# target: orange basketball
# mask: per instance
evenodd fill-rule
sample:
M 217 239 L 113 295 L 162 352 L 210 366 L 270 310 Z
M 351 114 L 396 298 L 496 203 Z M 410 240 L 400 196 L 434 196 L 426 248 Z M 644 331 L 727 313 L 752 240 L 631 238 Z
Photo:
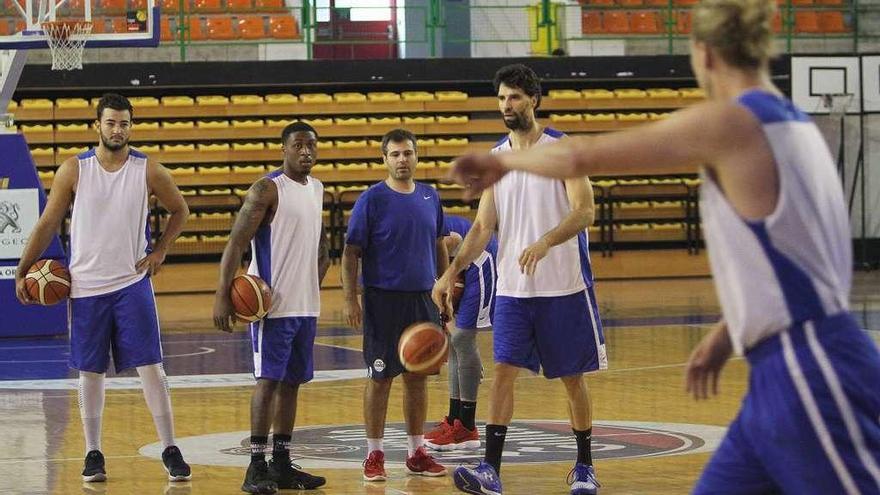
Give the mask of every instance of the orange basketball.
M 245 274 L 235 277 L 232 282 L 230 292 L 230 296 L 234 309 L 236 317 L 241 320 L 251 322 L 257 321 L 263 318 L 268 312 L 271 307 L 272 298 L 269 286 L 260 278 L 254 275 Z
M 32 265 L 25 276 L 25 288 L 30 298 L 43 305 L 53 305 L 67 298 L 70 294 L 71 280 L 69 271 L 60 261 L 48 259 L 41 259 Z
M 448 341 L 446 332 L 433 322 L 419 322 L 411 325 L 402 333 L 398 345 L 399 358 L 404 367 L 410 372 L 427 375 L 438 373 L 442 365 L 446 362 L 448 354 Z

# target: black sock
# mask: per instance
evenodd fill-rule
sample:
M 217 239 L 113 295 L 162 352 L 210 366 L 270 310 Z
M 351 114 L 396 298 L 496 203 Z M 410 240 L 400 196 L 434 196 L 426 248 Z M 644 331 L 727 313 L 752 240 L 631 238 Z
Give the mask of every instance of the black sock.
M 449 403 L 449 411 L 447 417 L 448 424 L 451 426 L 453 425 L 455 419 L 460 419 L 460 411 L 461 403 L 460 399 L 456 399 L 450 398 Z
M 465 401 L 461 401 L 460 410 L 460 420 L 464 427 L 465 427 L 469 430 L 473 430 L 475 427 L 475 420 L 476 402 Z
M 251 462 L 261 461 L 265 461 L 265 452 L 268 442 L 268 436 L 250 436 Z
M 485 462 L 493 466 L 497 474 L 500 474 L 500 466 L 504 443 L 508 427 L 501 425 L 491 425 L 486 425 L 485 434 L 486 432 L 486 443 Z
M 272 459 L 278 461 L 289 461 L 290 457 L 290 453 L 289 451 L 291 439 L 291 435 L 273 435 L 273 444 Z
M 577 455 L 577 463 L 592 465 L 591 448 L 591 436 L 592 428 L 583 431 L 573 430 L 576 438 L 578 454 Z

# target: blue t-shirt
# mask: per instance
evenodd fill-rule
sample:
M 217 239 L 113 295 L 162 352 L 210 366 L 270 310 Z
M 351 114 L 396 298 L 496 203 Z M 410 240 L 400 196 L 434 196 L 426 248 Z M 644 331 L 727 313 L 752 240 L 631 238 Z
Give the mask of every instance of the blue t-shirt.
M 372 186 L 359 197 L 355 204 L 347 227 L 346 244 L 359 246 L 362 250 L 362 273 L 364 286 L 389 290 L 418 292 L 432 290 L 436 275 L 436 242 L 446 234 L 442 207 L 436 190 L 430 186 L 416 182 L 414 192 L 407 194 L 394 191 L 384 181 Z
M 472 222 L 464 217 L 453 215 L 445 215 L 445 227 L 448 232 L 454 232 L 460 235 L 462 239 L 464 239 L 472 226 Z M 497 255 L 497 240 L 494 232 L 491 236 L 489 241 L 484 249 L 491 254 L 494 259 Z

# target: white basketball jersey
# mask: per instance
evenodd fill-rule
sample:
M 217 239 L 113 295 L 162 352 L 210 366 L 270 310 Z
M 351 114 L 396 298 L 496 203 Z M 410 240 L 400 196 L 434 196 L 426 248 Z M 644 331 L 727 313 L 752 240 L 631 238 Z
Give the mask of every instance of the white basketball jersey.
M 493 186 L 498 222 L 498 246 L 497 264 L 498 272 L 497 295 L 522 298 L 563 296 L 585 290 L 585 274 L 581 265 L 584 260 L 579 249 L 579 238 L 575 237 L 557 246 L 550 248 L 546 257 L 538 262 L 534 275 L 522 275 L 518 261 L 522 252 L 549 231 L 557 227 L 567 215 L 572 212 L 563 181 L 539 176 L 520 171 L 511 171 Z M 553 142 L 563 137 L 562 133 L 546 127 L 536 145 Z M 493 154 L 511 150 L 510 140 L 506 137 L 493 148 Z
M 716 289 L 735 350 L 740 353 L 795 323 L 847 311 L 852 272 L 851 242 L 848 216 L 845 207 L 841 184 L 825 141 L 815 124 L 789 101 L 762 91 L 749 91 L 738 100 L 760 120 L 775 157 L 779 180 L 779 196 L 775 211 L 761 221 L 746 221 L 736 213 L 712 178 L 704 171 L 700 205 L 700 211 L 704 221 L 705 236 Z
M 108 172 L 101 166 L 93 149 L 78 156 L 79 172 L 74 199 L 70 227 L 70 271 L 72 280 L 71 297 L 76 298 L 95 296 L 112 292 L 123 288 L 142 279 L 146 275 L 135 271 L 136 263 L 148 254 L 150 231 L 148 220 L 148 190 L 146 180 L 147 156 L 130 147 L 129 155 L 122 167 L 114 172 Z
M 251 244 L 253 257 L 247 273 L 261 277 L 272 289 L 272 304 L 267 318 L 295 317 L 318 317 L 320 312 L 318 269 L 318 249 L 322 227 L 323 186 L 319 180 L 308 176 L 305 186 L 289 178 L 280 169 L 266 176 L 275 183 L 278 193 L 277 209 L 270 224 L 260 227 Z

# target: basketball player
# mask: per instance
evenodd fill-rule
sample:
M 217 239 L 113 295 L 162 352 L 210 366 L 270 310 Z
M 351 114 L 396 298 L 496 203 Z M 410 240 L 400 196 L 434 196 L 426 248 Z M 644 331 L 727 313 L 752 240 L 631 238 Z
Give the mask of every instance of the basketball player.
M 604 338 L 594 295 L 585 229 L 592 223 L 594 216 L 594 199 L 589 181 L 584 179 L 553 180 L 526 173 L 512 173 L 483 193 L 475 221 L 450 269 L 436 283 L 433 293 L 434 302 L 443 307 L 448 306 L 452 283 L 456 273 L 470 264 L 483 250 L 498 225 L 498 280 L 495 313 L 493 317 L 495 373 L 490 394 L 485 459 L 476 468 L 460 467 L 454 473 L 455 486 L 468 493 L 500 493 L 502 489 L 499 473 L 506 431 L 513 415 L 514 382 L 521 368 L 537 373 L 541 367 L 547 379 L 560 378 L 566 388 L 571 424 L 577 444 L 577 457 L 570 480 L 572 494 L 596 494 L 598 486 L 591 458 L 592 405 L 583 373 L 607 368 Z M 560 132 L 540 125 L 534 116 L 541 99 L 540 80 L 531 69 L 521 64 L 504 66 L 496 73 L 494 83 L 502 116 L 510 132 L 492 150 L 493 156 L 561 140 L 565 136 Z
M 686 369 L 686 389 L 699 400 L 717 392 L 719 374 L 732 353 L 744 353 L 751 366 L 750 385 L 739 414 L 694 488 L 695 494 L 839 494 L 880 493 L 880 357 L 876 346 L 848 313 L 852 266 L 849 221 L 834 161 L 816 125 L 772 84 L 768 70 L 775 3 L 762 0 L 703 0 L 693 11 L 691 63 L 698 82 L 709 100 L 678 112 L 666 120 L 619 133 L 573 139 L 521 153 L 461 158 L 453 174 L 475 191 L 506 175 L 526 171 L 559 178 L 588 174 L 679 173 L 701 171 L 701 210 L 710 260 L 723 317 L 693 351 Z
M 440 451 L 461 450 L 472 450 L 480 447 L 480 437 L 475 424 L 477 394 L 482 375 L 482 367 L 476 340 L 477 328 L 489 328 L 491 324 L 491 315 L 494 304 L 496 275 L 495 258 L 497 254 L 497 242 L 493 235 L 484 251 L 465 269 L 464 290 L 457 306 L 453 308 L 455 317 L 451 330 L 451 345 L 448 358 L 449 400 L 449 412 L 436 428 L 425 435 L 427 447 Z M 471 221 L 463 217 L 452 215 L 445 215 L 445 225 L 449 233 L 445 240 L 450 257 L 455 256 L 472 225 Z
M 251 459 L 241 491 L 260 494 L 273 493 L 278 489 L 314 489 L 326 484 L 325 478 L 303 472 L 290 462 L 290 447 L 296 412 L 299 386 L 313 379 L 313 347 L 320 308 L 320 285 L 330 264 L 328 242 L 322 220 L 323 184 L 309 175 L 317 157 L 317 132 L 307 123 L 295 122 L 285 127 L 281 135 L 283 159 L 282 167 L 260 179 L 252 185 L 236 218 L 221 260 L 220 275 L 214 306 L 214 325 L 219 329 L 230 332 L 235 319 L 230 297 L 230 285 L 247 246 L 251 245 L 252 259 L 247 273 L 259 276 L 272 288 L 272 306 L 264 319 L 250 324 L 256 383 L 251 402 Z M 266 463 L 264 453 L 267 447 L 270 421 L 273 433 L 272 461 Z
M 145 398 L 164 449 L 162 459 L 170 480 L 183 481 L 191 479 L 191 471 L 175 444 L 170 392 L 163 367 L 157 311 L 150 277 L 160 269 L 169 248 L 182 230 L 189 209 L 166 168 L 129 145 L 133 108 L 125 97 L 108 92 L 98 101 L 95 128 L 99 139 L 97 147 L 64 161 L 57 170 L 46 207 L 30 237 L 17 269 L 16 294 L 23 303 L 31 303 L 24 288 L 24 275 L 49 244 L 71 205 L 69 268 L 72 283 L 69 303 L 70 367 L 79 370 L 79 404 L 87 451 L 82 478 L 90 482 L 106 481 L 107 476 L 101 446 L 102 413 L 105 400 L 104 380 L 112 352 L 116 372 L 135 367 L 141 379 Z M 154 194 L 170 215 L 162 237 L 151 248 L 148 197 Z
M 384 468 L 383 436 L 389 395 L 393 379 L 403 374 L 404 411 L 407 433 L 407 450 L 406 469 L 409 474 L 428 476 L 445 476 L 446 468 L 435 462 L 425 449 L 423 431 L 427 408 L 426 376 L 406 372 L 398 358 L 398 341 L 403 330 L 413 323 L 428 321 L 440 324 L 438 309 L 431 301 L 430 292 L 436 275 L 446 269 L 448 256 L 444 241 L 444 217 L 438 194 L 431 186 L 413 181 L 413 177 L 418 161 L 415 136 L 409 131 L 396 129 L 387 133 L 382 140 L 383 159 L 388 171 L 387 179 L 372 186 L 356 200 L 348 225 L 342 260 L 342 272 L 346 317 L 352 327 L 359 328 L 363 322 L 363 353 L 368 374 L 364 398 L 364 413 L 368 452 L 363 475 L 365 481 L 384 481 L 388 477 Z M 363 309 L 357 298 L 358 266 L 362 262 Z

